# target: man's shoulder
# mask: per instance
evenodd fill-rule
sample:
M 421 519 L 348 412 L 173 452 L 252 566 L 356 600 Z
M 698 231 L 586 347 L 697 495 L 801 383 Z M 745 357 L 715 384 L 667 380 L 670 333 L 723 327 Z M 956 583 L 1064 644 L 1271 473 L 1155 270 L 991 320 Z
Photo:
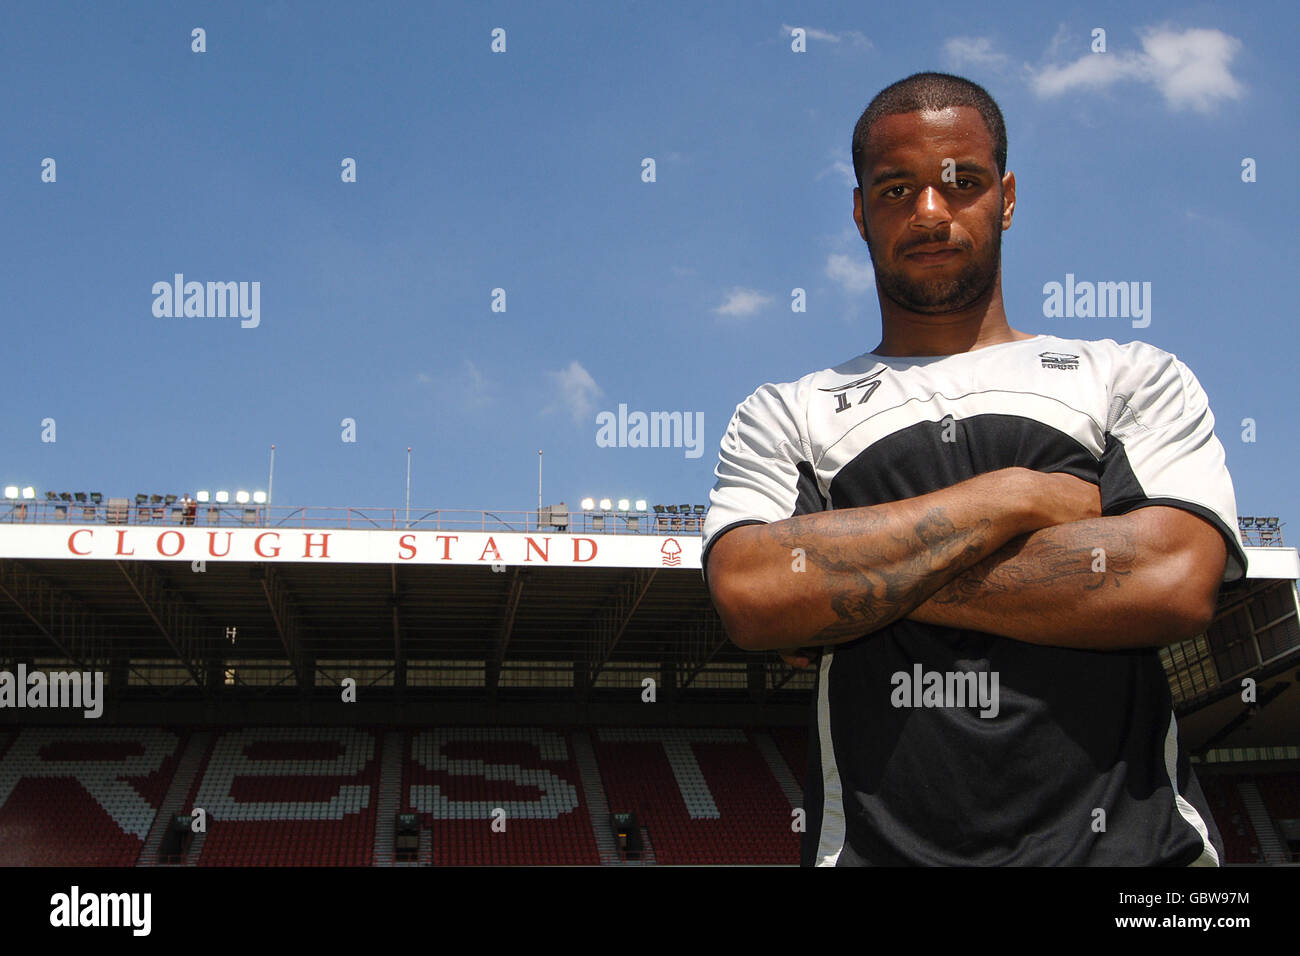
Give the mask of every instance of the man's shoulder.
M 806 407 L 812 393 L 845 376 L 864 369 L 871 370 L 872 361 L 863 361 L 863 355 L 836 366 L 823 368 L 809 372 L 799 378 L 787 381 L 765 383 L 760 385 L 739 404 L 738 408 L 783 405 L 792 411 Z
M 1191 375 L 1190 369 L 1173 353 L 1147 342 L 1136 340 L 1122 343 L 1112 338 L 1096 339 L 1067 338 L 1042 332 L 1031 347 L 1037 355 L 1087 360 L 1109 380 L 1120 380 L 1135 376 L 1140 379 L 1158 379 L 1161 373 Z M 762 383 L 736 407 L 756 409 L 783 407 L 792 412 L 806 408 L 813 395 L 820 390 L 834 390 L 887 366 L 870 352 L 864 352 L 844 361 L 809 372 L 796 379 Z
M 1044 336 L 1065 351 L 1074 350 L 1080 354 L 1087 354 L 1099 357 L 1104 357 L 1127 366 L 1146 366 L 1180 361 L 1175 354 L 1145 341 L 1137 340 L 1121 343 L 1112 338 L 1098 339 L 1068 339 L 1056 336 Z

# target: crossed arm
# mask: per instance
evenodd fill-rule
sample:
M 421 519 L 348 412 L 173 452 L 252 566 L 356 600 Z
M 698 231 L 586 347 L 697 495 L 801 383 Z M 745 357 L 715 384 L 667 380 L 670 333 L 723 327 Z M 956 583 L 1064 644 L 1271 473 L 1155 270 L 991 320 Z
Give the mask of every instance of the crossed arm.
M 986 632 L 1037 644 L 1099 650 L 1160 646 L 1194 637 L 1211 621 L 1226 558 L 1225 541 L 1211 523 L 1181 509 L 1154 505 L 1117 516 L 1101 517 L 1098 487 L 1073 477 L 1012 468 L 978 476 L 937 492 L 883 505 L 825 512 L 732 530 L 713 546 L 708 579 L 715 605 L 733 642 L 749 650 L 778 649 L 791 662 L 812 657 L 789 649 L 827 646 L 857 640 L 901 619 Z
M 1120 516 L 1102 517 L 1053 526 L 1015 538 L 947 583 L 905 617 L 921 623 L 982 631 L 1030 643 L 1083 649 L 1108 650 L 1165 645 L 1194 637 L 1210 624 L 1227 555 L 1223 536 L 1207 521 L 1175 507 L 1151 506 Z

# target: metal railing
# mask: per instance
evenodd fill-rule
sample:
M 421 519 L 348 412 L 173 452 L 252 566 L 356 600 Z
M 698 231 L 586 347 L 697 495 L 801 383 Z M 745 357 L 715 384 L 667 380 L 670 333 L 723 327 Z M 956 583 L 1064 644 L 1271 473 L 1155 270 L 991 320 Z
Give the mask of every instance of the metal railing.
M 55 524 L 79 525 L 96 524 L 158 527 L 364 529 L 427 531 L 466 531 L 540 533 L 682 535 L 700 535 L 705 515 L 694 508 L 690 513 L 601 511 L 571 511 L 566 514 L 552 509 L 513 511 L 481 511 L 438 509 L 417 509 L 391 508 L 313 507 L 196 503 L 188 509 L 179 501 L 169 504 L 122 502 L 83 503 L 27 500 L 17 501 L 0 501 L 0 523 Z
M 274 506 L 230 503 L 192 503 L 188 512 L 181 499 L 172 503 L 140 502 L 118 499 L 96 502 L 9 499 L 0 501 L 0 523 L 146 525 L 159 526 L 374 529 L 395 530 L 544 532 L 549 533 L 683 535 L 700 534 L 705 516 L 703 506 L 693 506 L 688 512 L 676 506 L 656 506 L 655 512 L 560 510 L 554 506 L 518 511 L 485 511 L 432 509 L 323 507 Z M 1263 527 L 1239 518 L 1239 530 L 1246 546 L 1284 547 L 1280 523 Z
M 1248 526 L 1239 521 L 1239 530 L 1245 546 L 1266 547 L 1275 547 L 1284 546 L 1281 529 L 1285 526 L 1285 522 L 1270 526 Z

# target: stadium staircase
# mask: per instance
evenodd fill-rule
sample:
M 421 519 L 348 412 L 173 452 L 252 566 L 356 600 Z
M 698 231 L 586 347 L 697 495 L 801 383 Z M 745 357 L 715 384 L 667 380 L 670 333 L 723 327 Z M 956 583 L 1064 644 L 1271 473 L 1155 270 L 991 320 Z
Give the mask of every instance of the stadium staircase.
M 1255 783 L 1248 780 L 1241 780 L 1236 784 L 1259 843 L 1263 856 L 1263 862 L 1270 864 L 1291 862 L 1289 854 L 1278 837 L 1276 829 Z
M 602 865 L 622 865 L 626 862 L 621 858 L 616 839 L 611 831 L 608 805 L 597 762 L 588 733 L 577 731 L 570 736 L 576 761 L 581 777 L 585 799 L 591 820 L 593 833 Z
M 649 829 L 642 825 L 640 829 L 641 841 L 641 857 L 637 860 L 624 860 L 622 865 L 631 866 L 640 866 L 653 865 L 657 863 Z
M 173 817 L 186 812 L 185 801 L 210 745 L 211 739 L 209 734 L 202 732 L 191 733 L 168 789 L 139 855 L 136 865 L 141 867 L 185 865 L 185 861 L 163 862 L 159 860 L 159 850 Z M 201 836 L 195 833 L 191 839 L 196 842 Z
M 751 732 L 750 737 L 755 746 L 760 752 L 771 770 L 783 793 L 789 801 L 792 809 L 801 808 L 803 799 L 802 790 L 795 779 L 788 764 L 771 738 L 766 733 Z
M 185 866 L 193 867 L 198 866 L 207 836 L 207 831 L 205 830 L 192 835 L 186 857 L 184 863 Z M 211 818 L 209 817 L 208 824 L 211 825 Z
M 404 734 L 400 731 L 388 731 L 383 738 L 377 814 L 376 815 L 373 866 L 390 867 L 394 865 L 394 835 L 395 819 L 402 801 L 402 772 Z
M 1236 864 L 1259 864 L 1262 858 L 1258 842 L 1234 779 L 1229 775 L 1216 775 L 1203 776 L 1200 782 L 1224 843 L 1225 862 Z

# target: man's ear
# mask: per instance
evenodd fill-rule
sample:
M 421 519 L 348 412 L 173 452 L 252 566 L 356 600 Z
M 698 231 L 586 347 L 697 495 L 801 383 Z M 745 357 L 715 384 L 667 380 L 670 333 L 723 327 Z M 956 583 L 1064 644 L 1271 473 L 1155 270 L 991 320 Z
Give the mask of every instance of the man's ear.
M 1002 227 L 1004 231 L 1010 228 L 1014 211 L 1016 199 L 1014 174 L 1008 171 L 1002 179 L 1003 204 Z
M 860 236 L 867 242 L 867 232 L 865 222 L 865 211 L 863 207 L 863 196 L 860 187 L 854 187 L 854 211 L 853 216 L 855 224 L 858 228 Z

